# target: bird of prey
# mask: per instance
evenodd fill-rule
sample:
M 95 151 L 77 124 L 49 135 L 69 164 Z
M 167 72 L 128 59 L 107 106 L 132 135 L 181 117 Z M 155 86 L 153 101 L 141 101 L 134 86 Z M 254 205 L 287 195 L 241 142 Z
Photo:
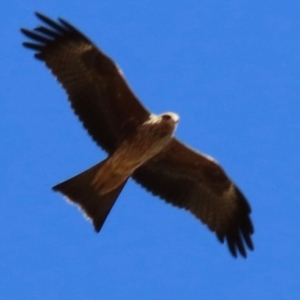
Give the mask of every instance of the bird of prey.
M 254 231 L 250 217 L 251 209 L 245 197 L 215 160 L 190 148 L 173 136 L 179 119 L 178 115 L 172 112 L 155 115 L 149 112 L 140 102 L 131 90 L 117 65 L 76 28 L 61 18 L 56 22 L 39 13 L 35 14 L 43 24 L 32 30 L 20 29 L 31 40 L 23 43 L 25 47 L 35 51 L 35 57 L 44 62 L 66 91 L 72 108 L 94 141 L 109 154 L 106 159 L 80 174 L 53 187 L 54 191 L 60 192 L 72 202 L 78 205 L 92 222 L 96 231 L 99 232 L 111 209 L 127 181 L 131 177 L 148 191 L 175 206 L 189 211 L 215 233 L 220 242 L 226 242 L 232 255 L 247 257 L 247 250 L 253 250 L 252 235 Z

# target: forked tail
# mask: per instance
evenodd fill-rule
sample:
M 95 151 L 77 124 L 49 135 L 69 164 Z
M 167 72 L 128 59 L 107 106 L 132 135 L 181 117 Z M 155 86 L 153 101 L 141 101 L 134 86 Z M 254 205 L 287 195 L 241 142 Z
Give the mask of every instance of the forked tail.
M 123 188 L 127 180 L 127 179 L 116 188 L 106 194 L 102 195 L 99 187 L 93 184 L 92 185 L 93 180 L 98 172 L 105 161 L 104 161 L 89 169 L 53 187 L 52 189 L 61 193 L 68 198 L 71 202 L 75 203 L 80 206 L 80 207 L 86 215 L 93 223 L 95 229 L 98 233 L 100 231 L 110 211 Z

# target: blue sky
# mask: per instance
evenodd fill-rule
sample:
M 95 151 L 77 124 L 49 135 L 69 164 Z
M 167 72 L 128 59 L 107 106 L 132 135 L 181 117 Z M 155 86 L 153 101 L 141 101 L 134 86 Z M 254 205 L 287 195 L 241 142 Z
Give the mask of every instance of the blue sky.
M 299 258 L 300 238 L 300 158 L 300 37 L 300 1 L 215 1 L 211 0 L 163 1 L 154 0 L 148 1 L 49 1 L 45 2 L 12 0 L 1 4 L 0 34 L 2 43 L 0 53 L 1 76 L 0 103 L 1 166 L 0 179 L 0 299 L 240 299 L 300 299 L 300 262 Z M 46 68 L 32 57 L 32 53 L 20 46 L 24 38 L 19 31 L 20 27 L 34 28 L 39 22 L 32 13 L 37 10 L 55 18 L 59 16 L 71 22 L 89 37 L 119 64 L 132 88 L 144 104 L 153 112 L 175 111 L 181 118 L 176 136 L 193 147 L 216 158 L 249 199 L 253 212 L 255 251 L 246 259 L 233 259 L 225 246 L 220 244 L 213 234 L 188 213 L 174 208 L 147 193 L 132 181 L 124 189 L 99 236 L 94 233 L 92 227 L 75 207 L 66 203 L 60 195 L 51 191 L 52 186 L 84 170 L 105 157 L 105 153 L 95 145 L 71 111 L 64 92 Z

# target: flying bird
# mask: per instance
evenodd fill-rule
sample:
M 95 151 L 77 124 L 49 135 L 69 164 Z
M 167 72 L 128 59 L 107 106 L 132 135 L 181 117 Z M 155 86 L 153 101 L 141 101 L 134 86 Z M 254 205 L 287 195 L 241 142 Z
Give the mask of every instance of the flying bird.
M 158 115 L 151 114 L 140 102 L 128 85 L 116 64 L 71 24 L 60 18 L 54 21 L 39 13 L 35 14 L 43 24 L 32 30 L 20 29 L 31 41 L 23 42 L 24 46 L 35 51 L 35 57 L 44 62 L 66 91 L 72 108 L 94 141 L 108 153 L 108 158 L 74 177 L 54 186 L 53 190 L 59 192 L 80 207 L 93 224 L 96 231 L 99 232 L 115 202 L 130 176 L 148 191 L 175 206 L 189 211 L 215 233 L 220 242 L 226 242 L 232 255 L 247 257 L 247 250 L 254 250 L 252 235 L 254 231 L 250 217 L 251 209 L 245 197 L 215 160 L 187 146 L 173 136 L 179 119 L 177 113 L 169 112 Z

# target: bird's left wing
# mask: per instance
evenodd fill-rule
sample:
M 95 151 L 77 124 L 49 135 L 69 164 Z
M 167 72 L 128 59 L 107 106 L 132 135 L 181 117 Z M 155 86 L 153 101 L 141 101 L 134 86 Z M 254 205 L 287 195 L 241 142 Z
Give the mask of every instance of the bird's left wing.
M 110 153 L 114 151 L 124 136 L 131 133 L 138 126 L 148 119 L 149 113 L 138 100 L 127 84 L 121 72 L 112 60 L 102 52 L 87 38 L 74 27 L 62 19 L 59 18 L 57 23 L 40 13 L 36 13 L 37 17 L 45 24 L 31 31 L 26 29 L 20 29 L 32 41 L 23 43 L 24 46 L 35 51 L 35 57 L 43 61 L 62 85 L 66 91 L 72 107 L 93 139 L 105 150 Z
M 251 209 L 245 197 L 228 177 L 219 165 L 212 159 L 204 155 L 189 148 L 174 138 L 173 138 L 168 146 L 160 153 L 134 172 L 133 178 L 144 187 L 153 194 L 178 207 L 188 210 L 204 223 L 214 232 L 222 243 L 226 241 L 232 255 L 236 257 L 239 253 L 246 258 L 246 248 L 253 249 L 253 244 L 251 238 L 254 230 L 250 217 Z

